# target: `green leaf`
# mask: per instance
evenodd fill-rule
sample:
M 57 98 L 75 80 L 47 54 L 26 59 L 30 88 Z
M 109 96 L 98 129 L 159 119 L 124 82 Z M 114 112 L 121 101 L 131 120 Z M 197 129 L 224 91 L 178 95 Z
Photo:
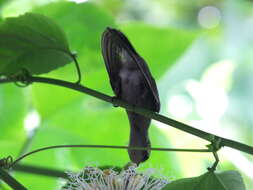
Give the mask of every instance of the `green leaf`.
M 235 171 L 224 171 L 226 172 L 218 173 L 217 172 L 217 177 L 224 185 L 228 190 L 244 190 L 246 189 L 244 184 L 243 179 L 239 172 Z
M 128 136 L 129 130 L 128 121 L 124 110 L 118 109 L 112 109 L 114 108 L 102 102 L 91 100 L 85 101 L 81 99 L 71 104 L 65 105 L 62 109 L 43 120 L 43 129 L 45 125 L 55 129 L 55 133 L 46 133 L 47 131 L 41 130 L 33 143 L 33 146 L 39 147 L 57 144 L 55 138 L 55 134 L 61 134 L 61 131 L 65 131 L 66 135 L 57 135 L 58 144 L 62 139 L 63 144 L 88 144 L 121 145 L 126 145 L 128 141 Z M 69 149 L 73 158 L 72 163 L 77 164 L 79 168 L 96 162 L 100 165 L 113 164 L 122 166 L 129 161 L 126 150 L 108 149 L 89 149 Z M 92 105 L 92 109 L 89 109 L 89 105 Z M 45 134 L 42 136 L 42 132 Z M 37 141 L 36 139 L 40 137 Z
M 157 27 L 139 22 L 135 22 L 133 23 L 128 23 L 120 26 L 121 30 L 125 33 L 136 49 L 139 54 L 145 59 L 148 64 L 150 68 L 152 73 L 156 79 L 160 78 L 183 54 L 188 47 L 189 47 L 199 34 L 199 32 L 195 31 L 176 29 L 177 28 Z
M 111 105 L 93 98 L 87 98 L 83 99 L 80 99 L 62 106 L 60 110 L 44 117 L 42 121 L 42 126 L 32 143 L 32 149 L 50 145 L 63 144 L 79 144 L 114 145 L 128 145 L 130 128 L 125 110 L 119 108 L 115 108 Z M 85 166 L 89 166 L 94 164 L 99 165 L 111 165 L 123 167 L 129 160 L 127 150 L 123 149 L 105 149 L 83 148 L 77 149 L 69 149 L 71 159 L 69 161 L 67 165 L 64 165 L 65 169 L 69 166 L 77 166 L 80 168 Z M 173 153 L 153 151 L 149 160 L 142 165 L 142 168 L 153 167 L 161 167 L 161 162 L 164 172 L 178 175 L 178 165 L 170 165 L 175 158 Z M 168 140 L 164 134 L 152 125 L 149 132 L 153 147 L 163 147 L 168 146 Z M 36 160 L 44 160 L 41 164 L 45 164 L 46 159 L 41 159 L 43 153 L 38 155 Z M 50 152 L 45 153 L 45 157 L 49 155 L 54 156 L 51 150 Z M 64 158 L 58 157 L 60 163 Z M 36 163 L 33 156 L 32 164 Z M 44 130 L 46 126 L 48 130 Z M 46 166 L 50 166 L 51 163 Z
M 105 66 L 102 58 L 100 44 L 101 36 L 104 30 L 108 26 L 114 26 L 114 20 L 107 12 L 96 5 L 92 3 L 82 3 L 78 4 L 71 2 L 59 2 L 57 3 L 53 3 L 34 9 L 33 12 L 49 16 L 55 20 L 65 32 L 69 41 L 71 48 L 77 52 L 78 59 L 83 76 L 83 82 L 85 82 L 85 86 L 100 90 L 105 90 L 107 92 L 111 92 L 110 84 L 105 82 L 107 77 Z M 86 95 L 69 90 L 64 89 L 66 88 L 38 84 L 40 85 L 32 85 L 33 97 L 33 101 L 37 109 L 43 118 L 56 113 L 73 102 L 87 97 Z M 46 74 L 47 77 L 58 78 L 72 81 L 76 80 L 76 69 L 71 65 L 67 65 L 63 68 Z M 54 92 L 54 96 L 52 96 L 52 91 Z M 96 80 L 99 79 L 106 79 L 104 80 Z
M 69 40 L 70 45 L 71 49 L 77 51 L 78 55 L 87 55 L 89 50 L 100 51 L 100 42 L 102 33 L 107 26 L 114 27 L 114 20 L 112 16 L 108 14 L 109 13 L 95 4 L 87 2 L 78 4 L 73 2 L 56 2 L 58 3 L 53 3 L 34 9 L 33 12 L 43 14 L 49 16 L 55 20 L 64 30 Z M 93 64 L 92 62 L 88 64 Z
M 0 85 L 0 108 L 1 112 L 0 117 L 0 131 L 1 129 L 0 138 L 0 147 L 1 151 L 0 154 L 0 158 L 5 157 L 10 155 L 15 157 L 20 150 L 20 149 L 24 141 L 26 136 L 25 131 L 23 125 L 23 120 L 27 111 L 26 103 L 24 94 L 22 90 L 17 88 L 12 84 Z
M 198 177 L 181 179 L 174 181 L 166 186 L 164 189 L 167 190 L 174 190 L 172 189 L 181 190 L 232 190 L 246 190 L 243 180 L 240 174 L 236 171 L 227 171 L 219 173 L 209 172 L 208 172 Z
M 25 158 L 22 162 L 32 165 L 42 167 L 53 168 L 67 171 L 68 170 L 73 170 L 73 163 L 71 155 L 71 150 L 68 148 L 63 148 L 59 149 L 53 149 L 40 152 L 32 155 Z M 38 131 L 34 137 L 30 145 L 31 151 L 41 147 L 64 144 L 82 144 L 81 141 L 77 137 L 65 130 L 60 128 L 56 128 L 51 125 L 49 126 L 45 121 L 39 129 L 38 127 Z M 17 179 L 21 182 L 29 189 L 44 190 L 45 188 L 50 190 L 51 189 L 59 189 L 58 184 L 57 178 L 49 178 L 45 176 L 23 173 L 19 172 L 15 174 Z M 42 183 L 44 185 L 38 185 Z
M 62 30 L 50 19 L 42 15 L 38 14 L 31 13 L 27 13 L 18 17 L 11 18 L 7 18 L 0 26 L 0 73 L 6 75 L 11 75 L 15 74 L 22 69 L 26 69 L 32 74 L 37 74 L 46 73 L 57 68 L 66 64 L 72 61 L 71 52 L 70 52 L 66 38 Z
M 4 4 L 8 2 L 8 0 L 0 0 L 0 10 Z

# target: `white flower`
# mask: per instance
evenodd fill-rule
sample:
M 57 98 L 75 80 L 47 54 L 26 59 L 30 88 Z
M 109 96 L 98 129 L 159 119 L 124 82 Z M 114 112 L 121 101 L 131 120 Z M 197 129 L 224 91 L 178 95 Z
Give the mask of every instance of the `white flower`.
M 169 183 L 169 181 L 164 179 L 154 178 L 150 176 L 154 173 L 154 169 L 150 169 L 145 172 L 140 174 L 136 172 L 136 167 L 130 166 L 127 170 L 123 170 L 119 173 L 111 169 L 102 170 L 98 168 L 94 167 L 85 167 L 82 171 L 78 173 L 74 173 L 68 172 L 68 175 L 70 179 L 67 184 L 67 185 L 62 188 L 62 190 L 161 190 L 165 185 Z

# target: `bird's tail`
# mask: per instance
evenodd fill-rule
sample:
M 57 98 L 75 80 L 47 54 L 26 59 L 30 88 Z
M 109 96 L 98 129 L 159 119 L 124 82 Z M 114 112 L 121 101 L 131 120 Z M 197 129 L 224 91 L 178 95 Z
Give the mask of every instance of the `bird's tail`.
M 148 135 L 148 130 L 151 120 L 150 118 L 147 118 L 143 116 L 132 112 L 128 112 L 128 116 L 130 123 L 131 128 L 130 129 L 130 139 L 129 146 L 132 147 L 150 147 L 150 141 Z M 128 152 L 130 158 L 132 162 L 137 163 L 135 164 L 140 165 L 138 164 L 145 161 L 149 158 L 150 152 L 149 150 L 137 150 L 129 149 Z

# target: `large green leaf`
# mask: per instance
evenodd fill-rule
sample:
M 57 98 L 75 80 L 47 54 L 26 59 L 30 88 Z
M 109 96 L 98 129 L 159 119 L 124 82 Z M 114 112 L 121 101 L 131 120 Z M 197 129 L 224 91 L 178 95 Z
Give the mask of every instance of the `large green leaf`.
M 139 53 L 147 62 L 150 68 L 152 73 L 156 79 L 160 78 L 168 69 L 170 67 L 177 61 L 184 52 L 192 43 L 196 38 L 200 32 L 192 31 L 182 30 L 174 28 L 158 27 L 138 22 L 130 23 L 119 26 L 125 34 L 126 34 L 133 45 Z
M 49 150 L 32 155 L 26 158 L 21 162 L 40 167 L 45 167 L 54 169 L 69 170 L 75 168 L 73 165 L 73 161 L 71 157 L 71 150 L 67 149 L 55 149 Z M 34 138 L 30 148 L 32 150 L 43 147 L 52 145 L 67 144 L 80 144 L 86 142 L 81 142 L 81 140 L 77 137 L 64 129 L 56 128 L 52 125 L 48 126 L 45 122 L 38 130 L 37 134 Z M 22 183 L 29 189 L 43 190 L 44 189 L 59 189 L 58 182 L 57 178 L 51 178 L 43 176 L 31 174 L 26 174 L 18 172 L 15 176 Z
M 3 5 L 7 2 L 9 1 L 6 0 L 0 0 L 0 9 L 1 9 Z
M 41 129 L 31 145 L 35 148 L 52 145 L 61 144 L 85 144 L 108 145 L 128 145 L 130 126 L 125 111 L 119 108 L 117 109 L 103 102 L 95 100 L 90 98 L 90 99 L 81 100 L 67 105 L 58 112 L 43 121 L 43 125 L 42 128 L 47 125 L 47 130 Z M 110 165 L 123 167 L 129 160 L 127 150 L 109 149 L 70 149 L 71 161 L 70 159 L 68 165 L 76 165 L 80 168 L 92 164 L 96 163 L 96 165 Z M 151 155 L 151 158 L 145 163 L 143 167 L 150 167 L 150 163 L 154 167 L 160 167 L 162 162 L 163 168 L 167 172 L 173 173 L 173 175 L 177 175 L 178 166 L 174 165 L 172 167 L 169 163 L 174 160 L 173 153 L 159 152 L 154 151 Z M 152 146 L 157 147 L 164 146 L 165 148 L 168 144 L 166 137 L 157 129 L 153 126 L 150 130 L 150 135 L 152 143 Z M 45 155 L 55 155 L 51 150 Z M 34 156 L 30 163 L 35 164 Z M 53 163 L 51 163 L 42 162 L 48 166 Z M 38 156 L 37 162 L 42 157 Z M 53 130 L 49 131 L 51 127 Z
M 44 14 L 46 14 L 54 19 L 64 30 L 70 42 L 70 45 L 73 50 L 77 51 L 78 58 L 83 76 L 83 82 L 86 86 L 90 86 L 97 89 L 107 89 L 107 92 L 111 90 L 109 86 L 101 83 L 105 80 L 96 80 L 99 79 L 106 78 L 107 74 L 102 59 L 100 47 L 100 38 L 105 27 L 110 26 L 114 26 L 114 22 L 113 19 L 106 11 L 91 3 L 84 3 L 78 4 L 71 2 L 61 2 L 59 3 L 54 3 L 34 9 L 33 12 Z M 57 112 L 66 105 L 86 96 L 63 88 L 55 88 L 54 86 L 40 85 L 32 86 L 33 94 L 33 98 L 35 105 L 42 117 L 50 116 L 53 113 Z M 47 76 L 72 81 L 76 80 L 76 72 L 72 65 L 68 65 L 62 69 L 52 72 L 45 76 Z M 52 96 L 52 91 L 54 91 L 54 96 Z
M 31 13 L 27 13 L 18 17 L 11 18 L 7 18 L 0 26 L 0 73 L 6 75 L 11 75 L 15 74 L 22 69 L 26 69 L 32 74 L 37 74 L 46 73 L 57 68 L 66 64 L 72 61 L 71 53 L 68 47 L 68 44 L 65 36 L 62 30 L 50 19 L 42 15 L 38 14 Z
M 5 157 L 10 155 L 15 157 L 20 150 L 26 136 L 25 131 L 23 125 L 25 115 L 27 110 L 25 98 L 24 94 L 21 89 L 19 89 L 12 84 L 4 85 L 2 84 L 0 87 L 0 111 L 1 109 L 0 118 L 0 147 L 1 151 L 0 154 L 0 158 Z
M 246 190 L 241 175 L 236 171 L 226 171 L 220 173 L 208 172 L 198 177 L 181 179 L 174 181 L 166 186 L 165 189 L 168 190 L 174 190 L 172 189 L 181 190 L 198 190 L 196 189 L 203 190 Z
M 44 133 L 44 135 L 40 134 L 38 136 L 33 143 L 33 147 L 39 147 L 58 144 L 60 143 L 69 144 L 93 144 L 116 145 L 127 145 L 129 129 L 128 125 L 124 125 L 128 122 L 124 111 L 120 109 L 115 110 L 113 109 L 108 109 L 108 106 L 102 102 L 98 102 L 90 100 L 88 101 L 80 100 L 66 106 L 56 113 L 42 122 L 49 127 L 55 128 L 55 132 L 51 135 L 47 134 L 48 131 L 41 130 L 40 133 Z M 123 165 L 128 162 L 127 152 L 124 150 L 96 149 L 71 149 L 73 160 L 79 167 L 83 167 L 85 165 L 96 163 L 103 165 L 113 164 L 118 165 Z M 60 132 L 65 131 L 66 135 L 60 135 L 54 136 L 57 134 L 57 128 Z M 93 109 L 89 110 L 90 105 L 92 105 Z
M 69 40 L 71 49 L 76 50 L 79 55 L 86 54 L 86 48 L 96 51 L 100 50 L 100 38 L 103 31 L 107 26 L 114 26 L 114 19 L 104 10 L 92 3 L 87 2 L 78 4 L 73 2 L 61 2 L 57 3 L 53 3 L 34 9 L 33 12 L 37 13 L 44 14 L 53 18 L 64 30 Z
M 45 190 L 45 189 L 50 190 L 60 189 L 59 188 L 59 181 L 61 181 L 54 178 L 45 176 L 31 174 L 25 173 L 15 173 L 15 178 L 28 189 Z

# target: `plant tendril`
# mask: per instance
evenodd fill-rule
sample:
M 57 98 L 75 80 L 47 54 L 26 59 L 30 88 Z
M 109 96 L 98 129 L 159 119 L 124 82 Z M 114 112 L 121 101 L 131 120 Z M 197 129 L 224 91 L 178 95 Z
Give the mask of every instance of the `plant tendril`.
M 210 138 L 211 144 L 207 145 L 208 149 L 213 152 L 213 155 L 215 159 L 215 161 L 212 166 L 207 168 L 209 170 L 207 171 L 213 172 L 215 171 L 217 166 L 219 162 L 218 152 L 222 146 L 221 143 L 221 139 L 219 138 L 215 138 L 215 136 L 211 136 L 211 140 Z
M 14 82 L 15 85 L 19 87 L 26 87 L 32 83 L 31 79 L 31 75 L 27 69 L 23 68 L 20 73 L 15 76 L 14 78 L 15 78 L 18 80 Z
M 140 150 L 144 150 L 163 151 L 168 151 L 187 152 L 203 152 L 201 153 L 213 152 L 208 149 L 182 149 L 164 148 L 156 148 L 138 147 L 119 146 L 103 145 L 57 145 L 53 146 L 50 146 L 37 149 L 27 153 L 21 156 L 14 161 L 10 164 L 9 168 L 13 167 L 13 166 L 26 157 L 39 152 L 51 149 L 62 148 L 100 148 L 121 149 L 129 149 Z
M 72 53 L 71 56 L 74 61 L 77 72 L 78 78 L 78 80 L 74 83 L 79 84 L 80 84 L 82 78 L 81 73 L 81 72 L 78 62 L 76 58 L 76 54 Z
M 2 168 L 6 169 L 10 168 L 10 167 L 13 163 L 13 158 L 10 156 L 7 157 L 2 159 L 0 159 L 0 168 Z

